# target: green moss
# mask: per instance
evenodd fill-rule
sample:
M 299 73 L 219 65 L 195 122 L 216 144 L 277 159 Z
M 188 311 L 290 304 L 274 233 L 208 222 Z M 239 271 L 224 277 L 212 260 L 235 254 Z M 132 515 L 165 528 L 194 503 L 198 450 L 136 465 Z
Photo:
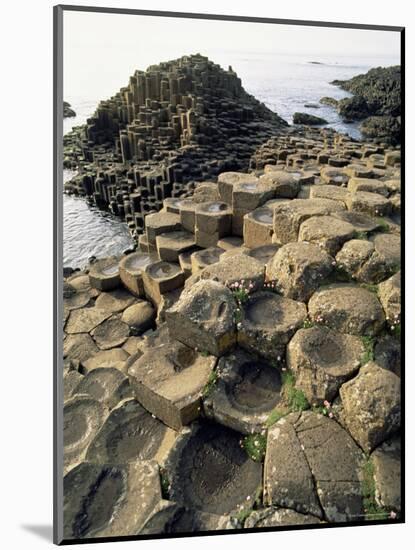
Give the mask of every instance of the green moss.
M 377 231 L 382 232 L 388 232 L 390 231 L 390 227 L 388 223 L 381 217 L 376 217 L 376 221 L 380 226 L 377 230 Z
M 162 495 L 163 499 L 169 499 L 170 482 L 169 481 L 166 470 L 162 468 L 160 468 L 160 482 Z
M 238 308 L 235 312 L 234 316 L 234 320 L 236 324 L 237 324 L 242 321 L 243 317 L 241 310 Z
M 363 467 L 363 480 L 361 486 L 362 486 L 363 506 L 366 520 L 375 520 L 386 519 L 390 516 L 387 511 L 377 505 L 375 495 L 376 490 L 374 476 L 374 466 L 372 461 L 368 458 Z
M 366 283 L 361 283 L 360 286 L 365 289 L 376 294 L 377 294 L 378 290 L 378 285 L 374 284 Z
M 265 456 L 266 446 L 266 437 L 261 434 L 249 434 L 243 439 L 242 444 L 243 447 L 252 460 L 256 462 L 263 462 Z
M 275 408 L 270 414 L 268 418 L 265 423 L 265 426 L 268 428 L 275 424 L 277 422 L 283 417 L 288 414 L 289 410 L 282 408 Z
M 210 355 L 208 351 L 204 350 L 203 350 L 199 353 L 204 357 L 208 357 Z
M 293 373 L 289 371 L 285 371 L 282 376 L 282 381 L 283 385 L 282 392 L 286 403 L 289 408 L 292 412 L 307 410 L 310 406 L 307 399 L 302 391 L 295 388 L 295 378 Z
M 202 397 L 206 398 L 210 395 L 218 379 L 218 375 L 216 370 L 213 370 L 210 374 L 207 382 L 202 392 Z
M 374 349 L 375 339 L 371 336 L 362 336 L 361 339 L 362 342 L 364 347 L 364 351 L 361 360 L 362 365 L 374 360 Z
M 303 325 L 303 327 L 304 329 L 308 329 L 314 327 L 315 325 L 315 323 L 308 317 L 304 320 Z
M 367 240 L 368 238 L 368 233 L 366 232 L 357 232 L 355 235 L 355 239 L 363 240 Z

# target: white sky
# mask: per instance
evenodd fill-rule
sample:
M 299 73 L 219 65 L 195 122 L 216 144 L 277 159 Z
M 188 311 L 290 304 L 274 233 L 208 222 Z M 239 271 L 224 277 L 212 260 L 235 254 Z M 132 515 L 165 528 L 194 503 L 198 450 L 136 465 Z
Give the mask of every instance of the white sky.
M 101 89 L 100 97 L 111 95 L 122 85 L 126 85 L 130 74 L 136 69 L 146 69 L 148 65 L 194 53 L 200 53 L 225 66 L 226 53 L 231 59 L 233 54 L 245 54 L 249 56 L 256 54 L 307 55 L 311 60 L 328 61 L 339 56 L 362 58 L 390 58 L 390 64 L 399 63 L 400 36 L 398 32 L 311 27 L 227 21 L 216 21 L 115 14 L 76 12 L 65 11 L 64 16 L 64 86 L 66 95 L 81 95 L 85 87 L 92 86 L 92 80 Z

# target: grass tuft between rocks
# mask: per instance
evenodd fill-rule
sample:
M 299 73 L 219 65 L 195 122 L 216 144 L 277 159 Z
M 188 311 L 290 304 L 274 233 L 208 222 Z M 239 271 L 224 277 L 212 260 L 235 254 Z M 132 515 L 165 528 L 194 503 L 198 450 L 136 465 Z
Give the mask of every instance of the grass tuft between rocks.
M 217 382 L 218 378 L 218 374 L 216 370 L 213 370 L 210 374 L 207 382 L 205 386 L 202 391 L 202 397 L 205 398 L 209 396 L 213 390 L 214 387 Z
M 169 499 L 170 485 L 166 470 L 162 468 L 160 468 L 160 484 L 161 488 L 162 498 L 167 500 Z
M 252 460 L 256 462 L 263 462 L 265 457 L 266 447 L 266 436 L 262 434 L 248 434 L 242 441 L 242 446 Z
M 362 336 L 361 339 L 362 342 L 364 347 L 364 351 L 361 360 L 362 365 L 374 360 L 374 347 L 375 341 L 374 337 L 370 336 Z
M 302 391 L 295 388 L 295 378 L 293 372 L 287 371 L 282 374 L 282 382 L 283 384 L 282 391 L 285 402 L 286 401 L 287 405 L 291 412 L 296 412 L 305 410 L 310 408 L 309 402 L 306 397 Z
M 390 516 L 387 511 L 377 505 L 375 496 L 376 490 L 374 476 L 374 467 L 373 462 L 368 458 L 363 467 L 362 496 L 363 494 L 363 506 L 366 520 L 377 520 L 386 519 Z

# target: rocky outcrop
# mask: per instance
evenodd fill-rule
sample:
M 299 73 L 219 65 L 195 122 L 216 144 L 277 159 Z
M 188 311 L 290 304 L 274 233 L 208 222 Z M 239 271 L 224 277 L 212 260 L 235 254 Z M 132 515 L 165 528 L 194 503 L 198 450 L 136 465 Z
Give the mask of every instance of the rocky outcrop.
M 63 104 L 63 116 L 64 118 L 75 117 L 76 115 L 75 111 L 71 108 L 71 106 L 68 102 L 64 101 Z
M 314 125 L 322 125 L 327 124 L 327 120 L 323 118 L 313 115 L 306 113 L 296 112 L 293 116 L 293 124 L 309 125 L 313 126 Z

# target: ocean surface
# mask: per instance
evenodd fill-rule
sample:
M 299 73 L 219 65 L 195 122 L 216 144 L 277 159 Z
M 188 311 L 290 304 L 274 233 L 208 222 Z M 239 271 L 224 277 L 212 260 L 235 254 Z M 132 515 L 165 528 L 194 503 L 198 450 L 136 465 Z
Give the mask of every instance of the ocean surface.
M 305 112 L 325 118 L 328 122 L 328 126 L 356 138 L 361 137 L 357 124 L 345 124 L 332 107 L 321 105 L 317 108 L 305 107 L 305 104 L 318 104 L 321 97 L 328 96 L 340 99 L 350 94 L 329 83 L 336 79 L 347 79 L 366 72 L 372 67 L 396 65 L 400 61 L 391 57 L 361 58 L 357 57 L 319 57 L 266 54 L 254 54 L 216 53 L 211 59 L 226 69 L 230 64 L 241 79 L 245 89 L 291 124 L 293 115 L 296 111 Z M 64 266 L 83 267 L 90 256 L 103 256 L 120 253 L 131 245 L 132 241 L 125 223 L 89 205 L 83 199 L 64 195 Z M 94 111 L 99 101 L 107 98 L 100 95 L 99 82 L 89 82 L 83 89 L 82 95 L 78 92 L 71 94 L 71 85 L 65 85 L 65 100 L 70 103 L 78 116 L 64 120 L 64 133 L 70 131 L 73 127 L 84 123 Z M 129 74 L 125 74 L 124 80 L 120 82 L 115 76 L 111 96 L 128 83 Z M 149 63 L 136 65 L 138 69 L 146 69 Z M 64 178 L 69 179 L 72 173 L 64 170 Z M 79 90 L 80 86 L 74 86 L 74 90 Z M 109 87 L 107 81 L 105 88 Z

